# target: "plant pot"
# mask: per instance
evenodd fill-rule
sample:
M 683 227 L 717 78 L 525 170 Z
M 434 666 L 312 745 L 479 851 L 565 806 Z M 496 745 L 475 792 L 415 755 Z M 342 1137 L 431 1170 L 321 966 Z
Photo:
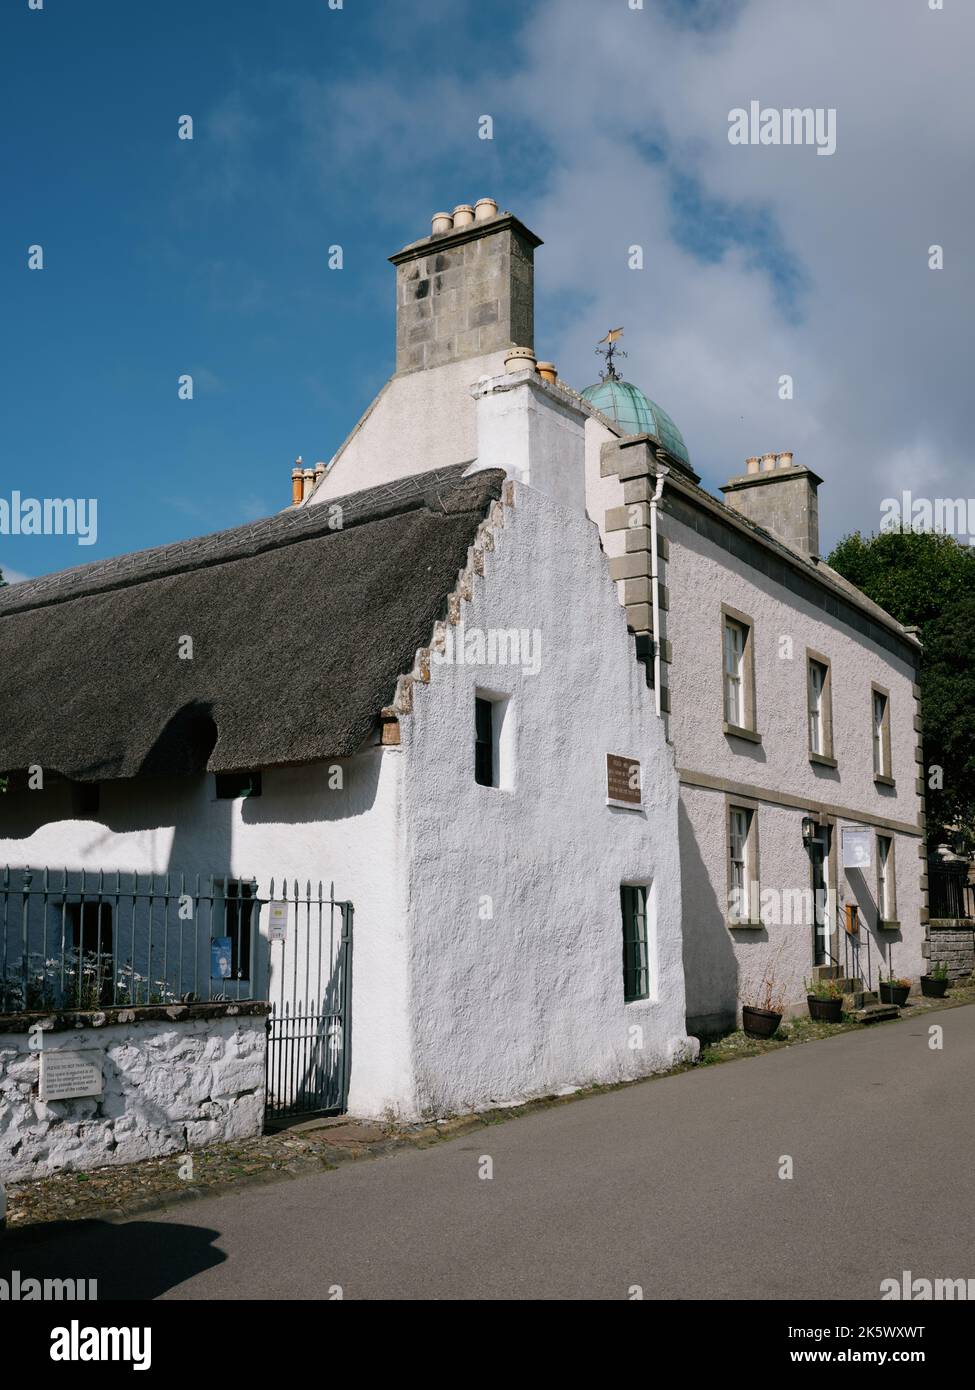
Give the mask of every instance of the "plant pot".
M 929 975 L 921 975 L 920 980 L 922 995 L 931 998 L 944 998 L 949 982 L 947 978 L 935 978 Z
M 809 1015 L 812 1020 L 834 1023 L 839 1023 L 842 1017 L 843 997 L 831 998 L 833 997 L 822 998 L 809 994 L 807 1000 Z
M 777 1030 L 782 1019 L 782 1013 L 749 1006 L 743 1006 L 742 1013 L 742 1026 L 745 1033 L 752 1037 L 763 1038 L 771 1038 Z
M 879 986 L 880 998 L 882 1002 L 902 1007 L 907 1004 L 910 986 L 893 986 L 887 982 L 881 981 Z

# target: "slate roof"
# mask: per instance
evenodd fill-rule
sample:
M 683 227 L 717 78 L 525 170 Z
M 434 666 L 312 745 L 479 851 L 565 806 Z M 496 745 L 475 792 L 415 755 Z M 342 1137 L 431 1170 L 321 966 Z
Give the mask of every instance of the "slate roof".
M 503 472 L 487 470 L 465 479 L 463 463 L 188 541 L 89 564 L 0 590 L 0 770 L 13 773 L 34 764 L 82 782 L 131 777 L 139 774 L 232 771 L 355 754 L 374 729 L 379 710 L 391 701 L 399 673 L 411 670 L 417 648 L 428 645 L 482 519 L 501 491 Z M 179 659 L 180 640 L 192 637 L 193 659 Z M 333 527 L 340 506 L 342 527 Z

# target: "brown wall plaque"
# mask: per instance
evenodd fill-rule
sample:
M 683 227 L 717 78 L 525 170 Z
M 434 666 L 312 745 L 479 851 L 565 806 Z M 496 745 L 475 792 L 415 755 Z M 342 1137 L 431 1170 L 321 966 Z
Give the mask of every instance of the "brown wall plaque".
M 627 807 L 638 807 L 642 805 L 642 787 L 640 762 L 634 759 L 607 753 L 607 803 Z

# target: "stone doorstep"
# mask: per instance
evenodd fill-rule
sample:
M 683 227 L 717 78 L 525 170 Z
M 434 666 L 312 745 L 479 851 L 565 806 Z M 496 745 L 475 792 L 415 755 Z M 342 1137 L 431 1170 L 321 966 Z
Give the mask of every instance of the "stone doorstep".
M 897 1006 L 881 1004 L 869 1004 L 851 1013 L 851 1018 L 860 1023 L 867 1024 L 900 1018 L 900 1011 Z
M 306 1134 L 319 1132 L 322 1141 L 331 1145 L 346 1146 L 360 1146 L 383 1142 L 391 1137 L 381 1126 L 354 1121 L 349 1121 L 347 1117 L 335 1117 L 340 1122 L 331 1124 L 301 1126 Z

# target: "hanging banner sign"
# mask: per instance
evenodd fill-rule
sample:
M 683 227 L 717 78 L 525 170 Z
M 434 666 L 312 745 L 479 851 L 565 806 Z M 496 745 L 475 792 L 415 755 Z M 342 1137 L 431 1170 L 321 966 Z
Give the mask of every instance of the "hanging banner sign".
M 841 831 L 842 851 L 842 862 L 844 869 L 869 869 L 871 865 L 872 832 L 869 827 L 843 827 Z

